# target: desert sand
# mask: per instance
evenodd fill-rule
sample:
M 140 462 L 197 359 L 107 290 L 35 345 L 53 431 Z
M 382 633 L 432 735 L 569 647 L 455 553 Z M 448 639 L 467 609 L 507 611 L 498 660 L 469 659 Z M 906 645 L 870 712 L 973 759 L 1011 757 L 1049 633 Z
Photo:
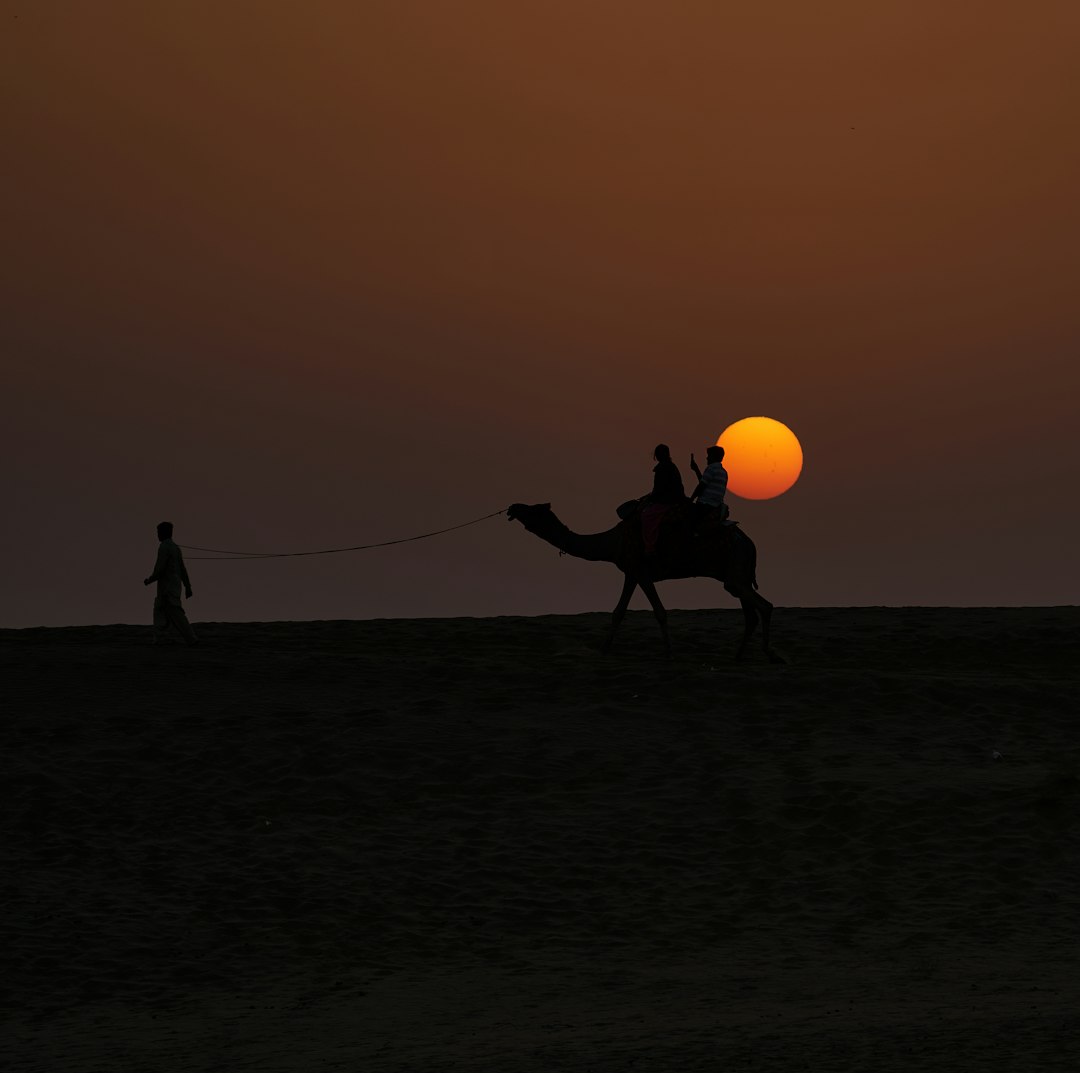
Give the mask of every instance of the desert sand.
M 4 814 L 0 1066 L 10 1071 L 393 1071 L 990 1070 L 1080 1069 L 1079 608 L 777 610 L 774 637 L 789 664 L 733 663 L 739 611 L 672 613 L 674 658 L 663 659 L 650 613 L 632 612 L 611 655 L 597 652 L 608 616 L 201 625 L 202 647 L 152 647 L 150 626 L 2 630 Z

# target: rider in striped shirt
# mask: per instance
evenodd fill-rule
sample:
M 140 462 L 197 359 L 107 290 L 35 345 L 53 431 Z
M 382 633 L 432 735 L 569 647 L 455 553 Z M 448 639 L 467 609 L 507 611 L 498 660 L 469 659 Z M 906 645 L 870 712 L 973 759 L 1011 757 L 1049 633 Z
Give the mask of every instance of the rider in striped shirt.
M 702 472 L 691 454 L 691 468 L 697 476 L 699 483 L 689 498 L 698 505 L 700 519 L 703 521 L 715 511 L 720 521 L 728 516 L 728 508 L 725 501 L 728 479 L 728 474 L 722 463 L 725 449 L 717 445 L 708 448 L 706 469 Z

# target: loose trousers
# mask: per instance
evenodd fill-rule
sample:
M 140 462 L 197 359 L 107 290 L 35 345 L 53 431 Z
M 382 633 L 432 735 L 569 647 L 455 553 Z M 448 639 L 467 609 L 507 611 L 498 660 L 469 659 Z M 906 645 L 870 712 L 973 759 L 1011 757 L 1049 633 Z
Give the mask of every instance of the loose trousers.
M 163 593 L 159 591 L 155 598 L 153 612 L 155 642 L 167 641 L 170 629 L 176 629 L 188 644 L 196 643 L 197 638 L 182 606 L 179 593 Z

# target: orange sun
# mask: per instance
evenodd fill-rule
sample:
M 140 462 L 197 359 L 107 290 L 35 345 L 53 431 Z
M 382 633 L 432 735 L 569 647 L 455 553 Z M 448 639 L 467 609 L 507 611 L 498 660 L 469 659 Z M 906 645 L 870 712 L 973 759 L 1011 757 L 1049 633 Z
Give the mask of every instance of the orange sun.
M 803 469 L 803 454 L 801 445 L 792 431 L 785 424 L 767 417 L 747 417 L 732 424 L 720 436 L 716 442 L 726 450 L 723 463 L 729 474 L 728 490 L 745 499 L 768 499 L 782 494 L 794 485 Z

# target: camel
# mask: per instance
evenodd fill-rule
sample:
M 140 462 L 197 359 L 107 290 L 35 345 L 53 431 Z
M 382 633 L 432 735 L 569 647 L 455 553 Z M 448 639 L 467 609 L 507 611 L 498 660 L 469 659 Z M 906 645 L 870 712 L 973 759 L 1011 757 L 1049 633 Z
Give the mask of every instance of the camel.
M 645 556 L 639 519 L 630 516 L 608 531 L 585 535 L 574 533 L 554 515 L 549 503 L 530 505 L 515 503 L 506 511 L 509 519 L 521 522 L 526 530 L 556 547 L 562 553 L 590 561 L 611 562 L 624 574 L 623 591 L 612 615 L 611 629 L 602 647 L 609 650 L 633 594 L 639 586 L 653 608 L 668 655 L 671 651 L 667 614 L 656 590 L 655 582 L 692 577 L 709 577 L 721 582 L 729 593 L 741 602 L 744 616 L 744 631 L 735 659 L 742 660 L 760 618 L 764 651 L 770 662 L 785 662 L 770 646 L 769 627 L 773 605 L 757 592 L 755 544 L 737 525 L 731 525 L 722 538 L 716 534 L 693 536 L 687 531 L 672 541 L 674 546 L 668 554 L 655 558 Z

